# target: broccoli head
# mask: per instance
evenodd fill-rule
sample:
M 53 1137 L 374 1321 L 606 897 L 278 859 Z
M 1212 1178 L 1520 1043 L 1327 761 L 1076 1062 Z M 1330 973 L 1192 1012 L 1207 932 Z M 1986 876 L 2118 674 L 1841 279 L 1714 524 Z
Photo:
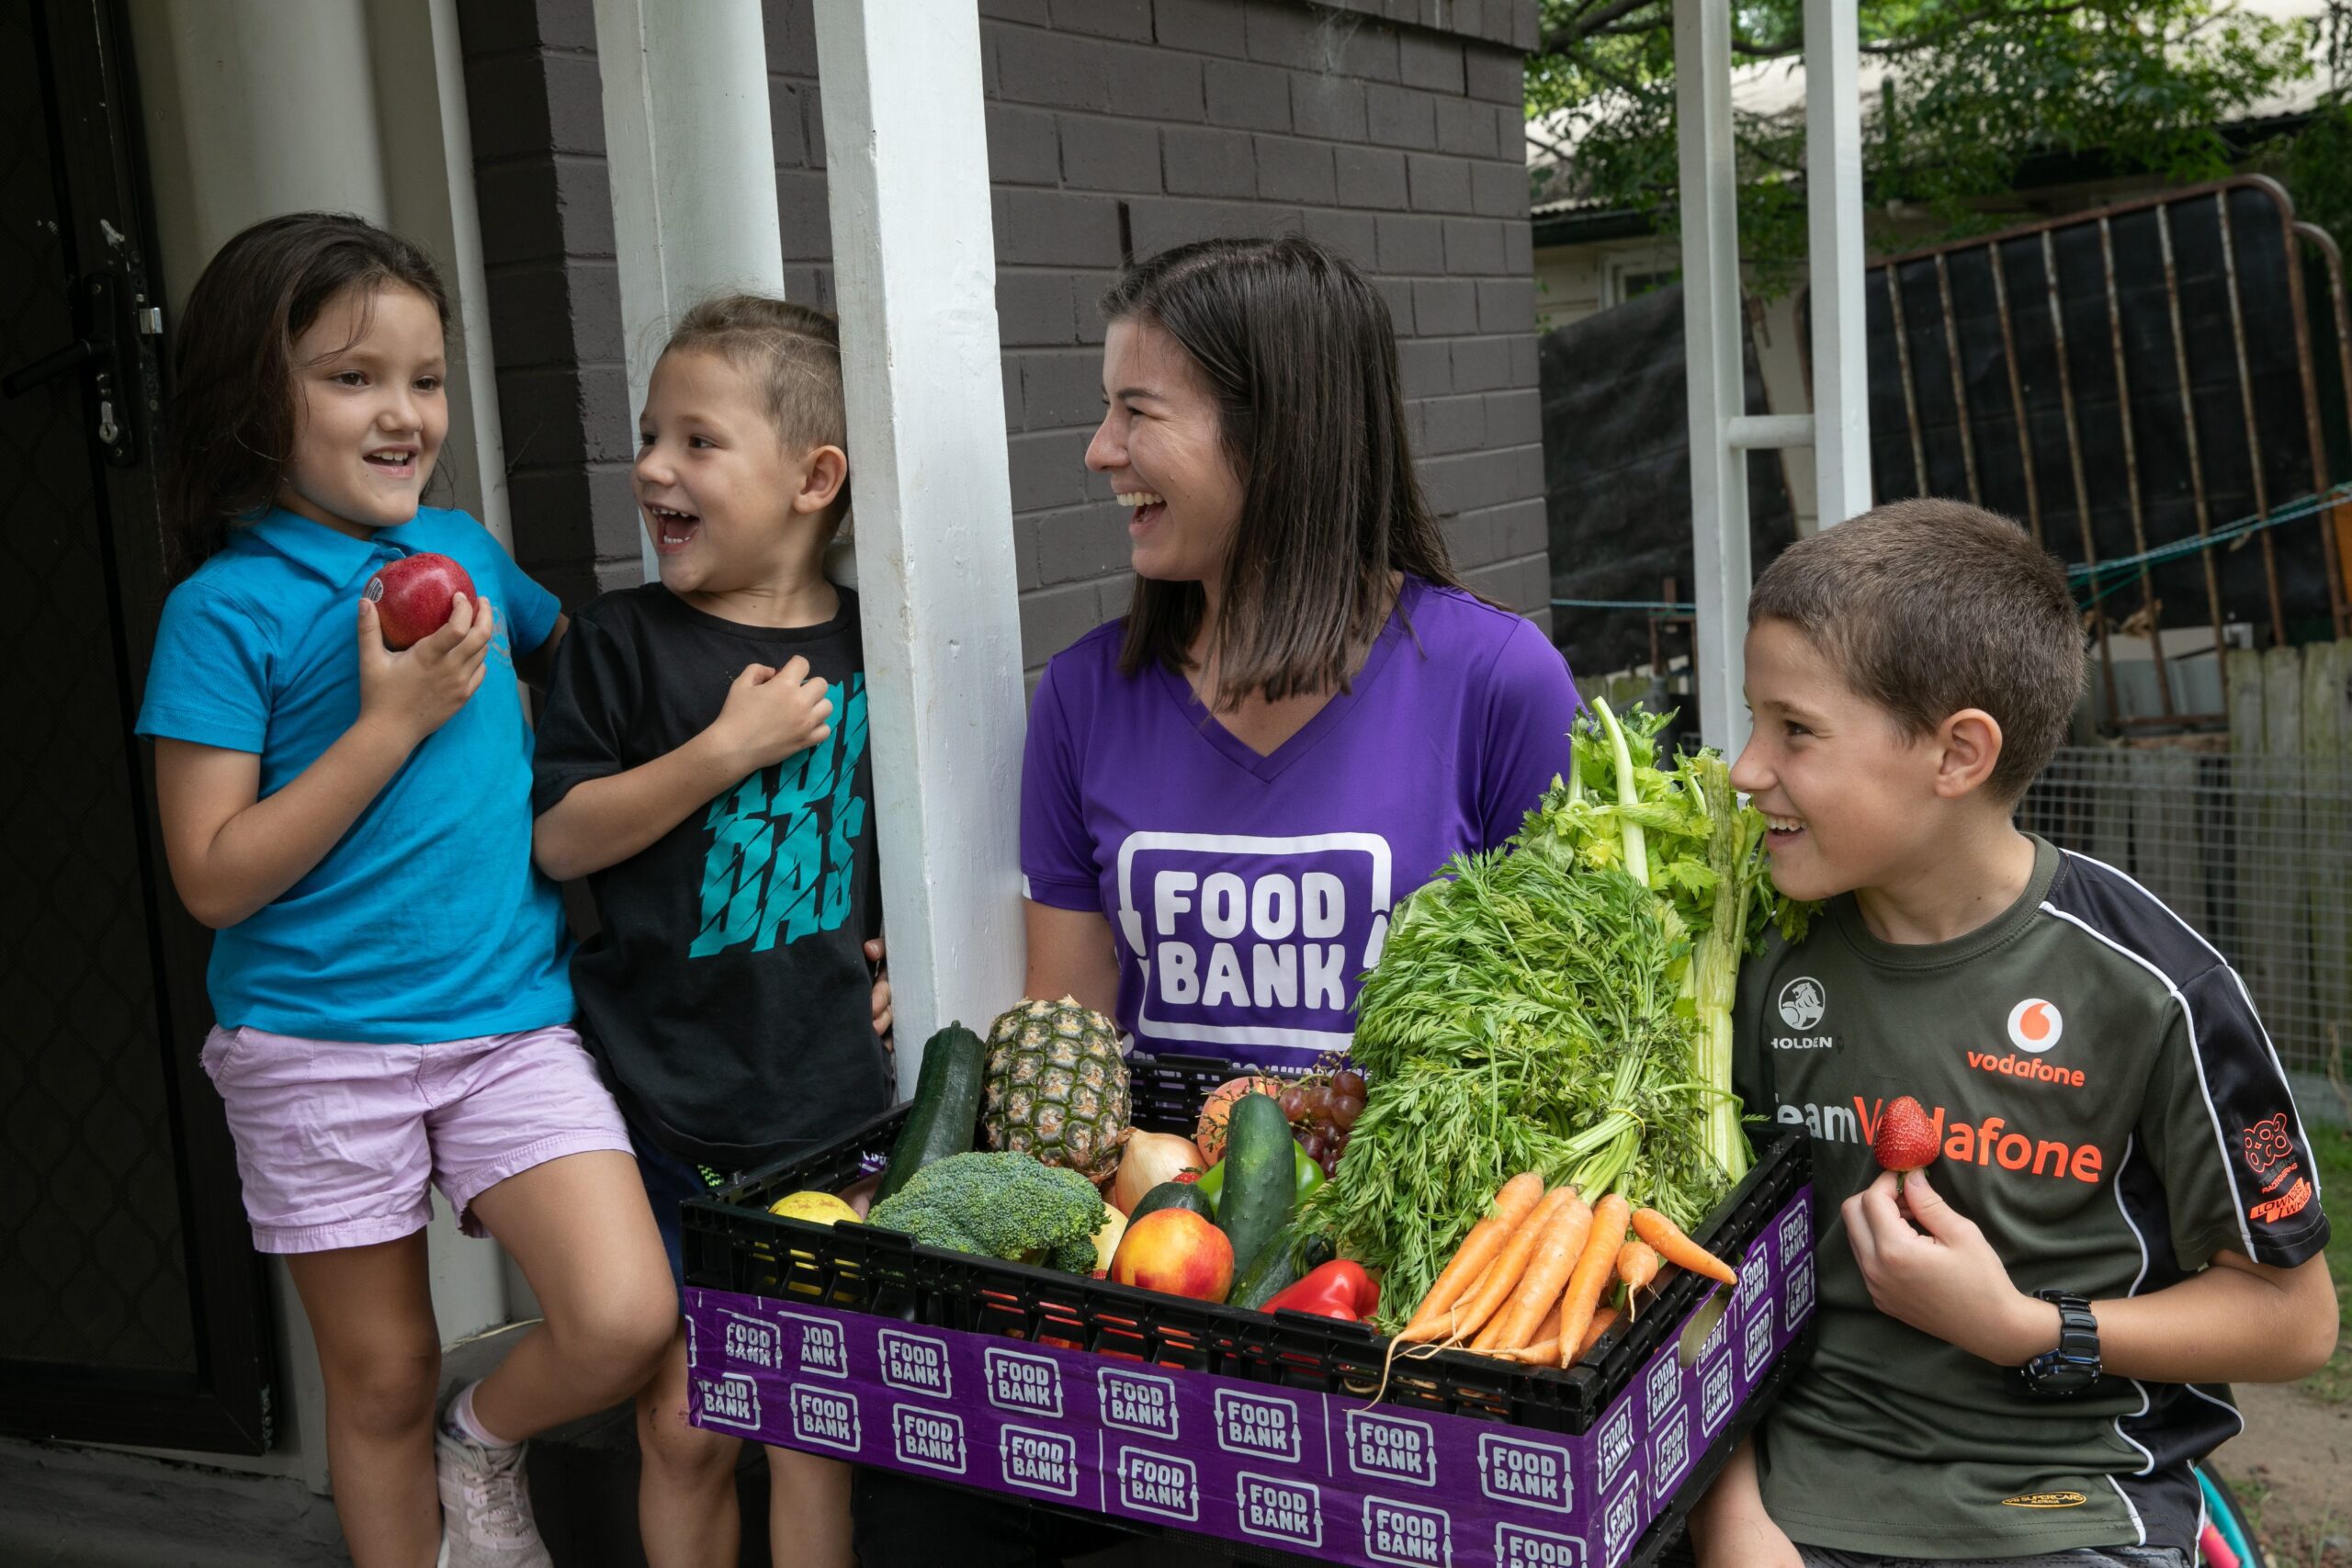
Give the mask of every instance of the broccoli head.
M 1012 1152 L 971 1152 L 945 1157 L 922 1168 L 896 1193 L 875 1205 L 867 1219 L 872 1225 L 904 1233 L 923 1245 L 1016 1261 L 1043 1261 L 1046 1266 L 1074 1273 L 1091 1273 L 1096 1265 L 1092 1237 L 1104 1223 L 1103 1201 L 1090 1179 L 1073 1170 L 1046 1166 L 1029 1155 Z

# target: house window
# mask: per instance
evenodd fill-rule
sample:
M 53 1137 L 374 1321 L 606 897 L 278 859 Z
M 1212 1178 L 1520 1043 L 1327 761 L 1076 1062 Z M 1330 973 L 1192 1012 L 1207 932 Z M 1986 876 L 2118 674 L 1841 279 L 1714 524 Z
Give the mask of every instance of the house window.
M 1637 254 L 1610 259 L 1605 268 L 1602 305 L 1604 309 L 1623 304 L 1676 281 L 1679 274 L 1671 265 L 1662 265 L 1660 257 L 1654 254 Z

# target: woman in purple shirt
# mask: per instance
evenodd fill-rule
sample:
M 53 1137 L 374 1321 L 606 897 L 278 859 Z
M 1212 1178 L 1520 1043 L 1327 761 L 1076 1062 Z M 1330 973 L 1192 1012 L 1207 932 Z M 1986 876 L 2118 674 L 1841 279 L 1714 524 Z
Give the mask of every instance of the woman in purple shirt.
M 1308 241 L 1292 239 L 1187 244 L 1136 267 L 1105 299 L 1105 418 L 1086 456 L 1128 508 L 1136 591 L 1129 616 L 1089 634 L 1051 661 L 1032 705 L 1023 789 L 1022 862 L 1026 893 L 1027 996 L 1076 998 L 1118 1019 L 1145 1050 L 1191 1052 L 1289 1068 L 1348 1045 L 1359 976 L 1376 958 L 1389 908 L 1461 851 L 1498 845 L 1569 761 L 1566 733 L 1578 700 L 1563 660 L 1533 626 L 1463 589 L 1412 471 L 1391 323 L 1383 299 L 1350 265 Z M 1118 1539 L 1015 1504 L 934 1488 L 886 1470 L 860 1470 L 854 1485 L 858 1553 L 869 1568 L 936 1562 L 946 1540 L 965 1568 L 1052 1562 Z
M 1384 299 L 1351 265 L 1309 241 L 1206 241 L 1169 251 L 1132 270 L 1105 298 L 1104 417 L 1086 456 L 1128 509 L 1136 585 L 1130 615 L 1085 637 L 1050 661 L 1031 709 L 1021 815 L 1030 997 L 1074 996 L 1116 1017 L 1143 1050 L 1193 1052 L 1289 1069 L 1349 1046 L 1358 978 L 1377 960 L 1390 908 L 1460 852 L 1500 844 L 1569 760 L 1566 733 L 1578 701 L 1564 660 L 1533 625 L 1464 589 L 1413 472 L 1391 322 Z

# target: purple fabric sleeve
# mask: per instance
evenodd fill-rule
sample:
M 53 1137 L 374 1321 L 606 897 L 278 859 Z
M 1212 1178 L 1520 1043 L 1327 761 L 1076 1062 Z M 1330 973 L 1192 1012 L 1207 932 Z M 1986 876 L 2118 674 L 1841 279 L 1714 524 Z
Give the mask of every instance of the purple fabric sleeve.
M 1056 666 L 1048 665 L 1033 700 L 1025 744 L 1022 790 L 1020 853 L 1024 897 L 1051 908 L 1097 913 L 1102 908 L 1075 765 L 1078 750 L 1057 682 Z
M 1504 642 L 1488 671 L 1486 692 L 1487 716 L 1484 728 L 1486 750 L 1480 769 L 1482 847 L 1495 848 L 1517 831 L 1524 818 L 1568 766 L 1567 725 L 1581 705 L 1566 660 L 1533 624 L 1521 619 Z

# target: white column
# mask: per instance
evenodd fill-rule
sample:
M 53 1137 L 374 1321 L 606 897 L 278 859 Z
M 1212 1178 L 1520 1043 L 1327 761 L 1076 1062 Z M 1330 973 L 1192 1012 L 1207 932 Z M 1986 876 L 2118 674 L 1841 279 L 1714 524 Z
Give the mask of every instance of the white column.
M 1732 446 L 1733 422 L 1744 416 L 1744 363 L 1730 86 L 1730 0 L 1675 0 L 1673 12 L 1694 555 L 1696 644 L 1693 673 L 1704 743 L 1735 753 L 1746 736 L 1742 649 L 1750 575 L 1745 456 Z
M 816 0 L 815 17 L 826 134 L 836 289 L 841 308 L 875 777 L 902 1089 L 912 1087 L 923 1039 L 950 1019 L 979 1029 L 1020 995 L 1022 948 L 1016 841 L 1024 712 L 977 6 L 926 0 Z
M 381 224 L 389 215 L 363 0 L 320 0 L 291 6 L 265 0 L 133 0 L 130 14 L 167 297 L 175 310 L 208 259 L 232 236 L 262 217 L 306 209 L 352 212 Z
M 456 505 L 475 514 L 499 541 L 513 547 L 506 480 L 456 0 L 366 0 L 381 144 L 391 152 L 383 162 L 387 223 L 438 258 L 449 287 L 453 317 L 447 395 L 450 415 L 449 454 Z
M 1861 169 L 1856 0 L 1805 0 L 1804 20 L 1805 44 L 1809 260 L 1812 321 L 1816 517 L 1825 527 L 1858 515 L 1871 504 Z
M 690 306 L 709 295 L 736 290 L 784 295 L 781 240 L 763 26 L 759 0 L 595 0 L 594 18 L 604 102 L 632 423 L 642 407 L 650 370 L 673 323 Z M 655 571 L 649 541 L 639 540 L 647 577 Z

